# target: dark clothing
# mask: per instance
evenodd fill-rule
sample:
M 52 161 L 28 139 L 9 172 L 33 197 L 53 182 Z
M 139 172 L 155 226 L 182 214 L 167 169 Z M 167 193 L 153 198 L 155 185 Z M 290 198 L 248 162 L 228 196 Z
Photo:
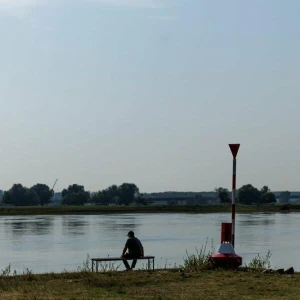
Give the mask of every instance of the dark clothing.
M 143 247 L 139 239 L 135 237 L 131 238 L 130 238 L 126 241 L 125 248 L 123 249 L 127 248 L 129 253 L 127 253 L 124 255 L 123 256 L 125 259 L 123 260 L 124 266 L 125 264 L 126 269 L 130 269 L 130 267 L 126 259 L 126 258 L 139 258 L 139 257 L 143 256 Z M 138 260 L 134 259 L 132 262 L 131 269 L 135 268 L 137 261 Z
M 129 254 L 133 257 L 138 257 L 142 256 L 142 245 L 139 239 L 135 237 L 128 239 L 125 245 L 128 249 Z
M 128 259 L 133 258 L 137 257 L 135 256 L 131 255 L 128 253 L 126 253 L 123 257 Z M 124 258 L 123 262 L 126 268 L 126 269 L 130 269 L 130 266 L 127 260 L 125 259 Z M 137 261 L 135 258 L 132 262 L 131 267 L 132 269 L 136 267 L 135 266 L 137 262 Z

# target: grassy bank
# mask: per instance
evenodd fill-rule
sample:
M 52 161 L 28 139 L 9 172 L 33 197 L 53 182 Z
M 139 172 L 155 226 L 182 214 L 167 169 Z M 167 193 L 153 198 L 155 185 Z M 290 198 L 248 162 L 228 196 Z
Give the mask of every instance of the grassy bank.
M 231 212 L 231 205 L 198 205 L 196 206 L 120 206 L 54 206 L 44 207 L 40 206 L 36 207 L 0 207 L 0 215 L 34 215 L 57 214 L 100 214 L 123 213 L 214 213 Z M 295 212 L 300 212 L 300 205 L 280 205 L 237 205 L 236 209 L 237 213 L 247 213 L 264 212 L 268 213 Z
M 125 272 L 110 272 L 98 274 L 89 272 L 35 275 L 30 274 L 10 277 L 0 277 L 0 291 L 1 299 L 125 299 L 129 300 L 136 299 L 180 299 L 184 300 L 207 299 L 300 299 L 300 274 L 290 275 L 266 274 L 256 271 L 239 271 L 207 270 L 195 272 L 182 272 L 175 269 L 173 270 L 141 271 Z

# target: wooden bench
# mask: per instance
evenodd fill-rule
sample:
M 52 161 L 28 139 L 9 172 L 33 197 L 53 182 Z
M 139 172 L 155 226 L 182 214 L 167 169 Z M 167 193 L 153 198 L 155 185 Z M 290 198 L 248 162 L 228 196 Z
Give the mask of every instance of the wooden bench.
M 154 262 L 155 256 L 142 256 L 144 257 L 134 258 L 128 258 L 116 257 L 98 258 L 91 258 L 92 264 L 92 272 L 94 272 L 94 268 L 97 273 L 98 271 L 98 266 L 100 262 L 113 261 L 133 260 L 135 259 L 138 260 L 148 260 L 148 270 L 150 270 L 151 264 L 151 259 L 152 261 L 152 270 L 154 270 Z M 95 269 L 94 267 L 95 265 Z

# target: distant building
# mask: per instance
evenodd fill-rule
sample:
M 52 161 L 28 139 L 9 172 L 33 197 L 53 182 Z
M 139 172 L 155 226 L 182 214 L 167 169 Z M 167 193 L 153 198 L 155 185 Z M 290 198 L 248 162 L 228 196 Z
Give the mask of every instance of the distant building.
M 300 192 L 294 191 L 295 192 L 290 192 L 290 195 L 288 200 L 286 201 L 288 202 L 282 202 L 282 198 L 281 200 L 280 196 L 282 192 L 283 191 L 275 191 L 277 192 L 273 192 L 276 198 L 276 202 L 279 203 L 300 203 Z
M 146 201 L 148 205 L 204 205 L 217 204 L 219 203 L 219 199 L 217 193 L 211 192 L 212 193 L 208 192 L 204 193 L 200 193 L 193 195 L 182 195 L 182 193 L 178 193 L 178 195 L 169 195 L 162 193 L 162 195 L 154 195 L 148 194 L 142 197 L 146 200 Z
M 289 202 L 292 203 L 300 203 L 300 192 L 292 192 L 291 191 L 290 196 Z

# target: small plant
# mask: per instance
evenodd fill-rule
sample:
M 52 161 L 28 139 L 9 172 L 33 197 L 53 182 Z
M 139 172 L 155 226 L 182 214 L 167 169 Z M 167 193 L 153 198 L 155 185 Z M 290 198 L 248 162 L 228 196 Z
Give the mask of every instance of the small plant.
M 28 268 L 27 268 L 23 270 L 23 275 L 33 275 L 33 271 Z
M 117 265 L 114 263 L 113 262 L 105 263 L 100 262 L 98 265 L 98 270 L 99 272 L 116 271 L 120 268 L 121 264 Z M 83 261 L 82 266 L 78 266 L 77 268 L 77 272 L 91 272 L 92 268 L 90 256 L 88 253 L 85 261 Z M 66 269 L 65 272 L 68 272 Z
M 23 271 L 22 275 L 24 276 L 25 280 L 29 280 L 30 281 L 34 279 L 34 276 L 33 271 L 28 268 L 25 268 Z
M 84 260 L 81 267 L 80 265 L 77 269 L 78 272 L 87 272 L 91 271 L 90 255 L 88 253 L 85 262 Z
M 11 269 L 11 265 L 9 262 L 9 265 L 2 270 L 1 269 L 0 277 L 15 276 L 19 275 L 17 271 L 15 270 L 12 271 Z M 30 274 L 28 273 L 33 274 L 32 271 L 27 268 L 24 272 L 23 270 L 23 275 L 27 275 Z
M 207 237 L 205 244 L 201 246 L 201 248 L 200 249 L 196 248 L 196 254 L 191 254 L 191 255 L 186 251 L 187 258 L 184 258 L 184 268 L 192 270 L 197 270 L 205 268 L 209 266 L 209 257 L 215 252 L 215 248 L 213 243 L 213 239 L 211 242 L 211 246 L 210 250 L 207 250 L 208 241 Z
M 1 271 L 1 276 L 5 277 L 10 275 L 11 271 L 11 265 L 9 262 L 9 265 L 2 270 Z
M 121 264 L 116 264 L 112 262 L 108 262 L 110 263 L 100 263 L 99 266 L 99 272 L 116 271 L 120 270 Z
M 266 255 L 267 256 L 260 256 L 259 254 L 250 261 L 248 265 L 246 265 L 246 267 L 254 269 L 270 269 L 271 267 L 270 259 L 272 255 L 269 249 Z

